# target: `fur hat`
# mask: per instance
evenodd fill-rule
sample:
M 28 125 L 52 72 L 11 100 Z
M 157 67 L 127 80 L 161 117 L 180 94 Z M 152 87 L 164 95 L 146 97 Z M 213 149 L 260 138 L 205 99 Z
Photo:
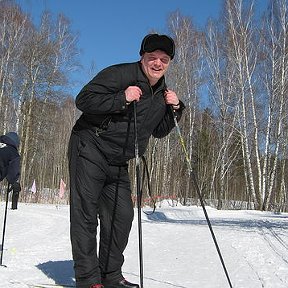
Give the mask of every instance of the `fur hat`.
M 4 135 L 7 137 L 14 142 L 14 143 L 17 147 L 18 148 L 20 144 L 20 140 L 18 134 L 15 132 L 9 132 Z
M 146 52 L 150 53 L 156 50 L 161 50 L 165 52 L 171 59 L 172 60 L 175 54 L 175 46 L 174 42 L 172 38 L 166 35 L 152 34 L 147 34 L 142 41 L 140 51 L 139 53 L 141 56 Z

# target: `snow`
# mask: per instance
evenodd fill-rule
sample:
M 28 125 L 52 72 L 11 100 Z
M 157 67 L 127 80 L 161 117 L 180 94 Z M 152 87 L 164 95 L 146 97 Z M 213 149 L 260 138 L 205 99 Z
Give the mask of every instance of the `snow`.
M 144 288 L 230 288 L 201 207 L 192 206 L 188 207 L 174 205 L 169 201 L 158 207 L 153 215 L 146 215 L 142 210 L 143 255 L 144 271 Z M 75 286 L 69 234 L 69 207 L 64 205 L 19 204 L 18 210 L 11 210 L 9 204 L 3 258 L 3 264 L 8 267 L 0 267 L 0 287 L 24 288 L 32 284 L 44 283 L 48 284 L 60 283 Z M 236 211 L 219 211 L 207 206 L 207 211 L 228 272 L 234 288 L 288 288 L 288 214 L 246 210 Z M 124 276 L 131 282 L 139 282 L 138 234 L 137 217 L 138 210 L 135 208 L 135 217 L 128 246 L 125 252 L 125 262 L 123 268 Z M 5 203 L 1 202 L 0 207 L 0 219 L 3 223 Z M 152 211 L 148 207 L 145 212 Z

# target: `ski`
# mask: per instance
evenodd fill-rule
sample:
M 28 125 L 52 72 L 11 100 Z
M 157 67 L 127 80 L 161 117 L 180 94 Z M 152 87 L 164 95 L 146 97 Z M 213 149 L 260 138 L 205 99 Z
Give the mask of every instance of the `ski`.
M 70 288 L 75 288 L 75 286 L 68 285 L 62 284 L 64 285 L 58 284 L 25 284 L 28 285 L 29 288 L 68 288 L 72 287 Z
M 26 283 L 15 281 L 10 281 L 11 284 L 21 284 L 27 286 L 25 287 L 34 288 L 74 288 L 77 286 L 66 284 L 59 284 L 39 283 Z

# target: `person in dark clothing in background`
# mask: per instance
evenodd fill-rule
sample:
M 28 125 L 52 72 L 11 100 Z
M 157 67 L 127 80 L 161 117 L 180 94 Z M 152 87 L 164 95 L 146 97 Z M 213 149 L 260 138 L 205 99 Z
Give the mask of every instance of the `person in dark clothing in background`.
M 150 137 L 162 138 L 169 134 L 175 125 L 171 105 L 179 122 L 184 105 L 178 98 L 174 91 L 167 89 L 164 76 L 175 53 L 174 41 L 168 35 L 148 34 L 142 41 L 140 52 L 141 59 L 137 62 L 114 65 L 101 71 L 81 90 L 76 99 L 76 105 L 82 112 L 72 131 L 68 148 L 70 180 L 70 232 L 76 282 L 76 288 L 139 288 L 138 284 L 129 283 L 123 276 L 121 268 L 124 262 L 123 253 L 127 244 L 134 214 L 128 170 L 128 160 L 135 158 L 134 111 L 136 107 L 137 123 L 137 133 L 139 156 L 144 154 Z M 100 235 L 99 258 L 97 254 L 96 230 L 100 219 Z
M 12 198 L 12 210 L 17 209 L 19 194 L 21 187 L 18 181 L 20 174 L 20 156 L 18 150 L 20 142 L 18 134 L 14 132 L 10 132 L 6 134 L 1 136 L 0 137 L 0 182 L 5 178 L 7 179 L 9 185 L 13 191 Z

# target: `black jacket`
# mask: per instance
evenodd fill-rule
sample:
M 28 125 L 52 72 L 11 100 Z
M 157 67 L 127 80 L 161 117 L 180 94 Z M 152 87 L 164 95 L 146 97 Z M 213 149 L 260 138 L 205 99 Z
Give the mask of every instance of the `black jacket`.
M 139 102 L 136 104 L 137 118 L 138 143 L 140 156 L 144 154 L 150 137 L 152 135 L 157 138 L 161 138 L 167 135 L 175 125 L 170 107 L 164 102 L 164 94 L 166 87 L 164 76 L 152 89 L 148 80 L 142 70 L 140 62 L 134 63 L 119 64 L 107 68 L 103 70 L 98 74 L 81 90 L 76 99 L 76 105 L 83 113 L 74 126 L 74 131 L 97 146 L 111 164 L 122 164 L 136 156 L 135 155 L 134 116 L 134 103 L 126 105 L 125 89 L 129 86 L 139 86 L 143 92 Z M 181 101 L 181 107 L 176 113 L 178 121 L 180 119 L 184 106 Z
M 0 136 L 0 181 L 2 181 L 5 177 L 9 183 L 14 184 L 18 179 L 20 175 L 20 155 L 19 155 L 16 143 L 8 137 L 4 135 Z

